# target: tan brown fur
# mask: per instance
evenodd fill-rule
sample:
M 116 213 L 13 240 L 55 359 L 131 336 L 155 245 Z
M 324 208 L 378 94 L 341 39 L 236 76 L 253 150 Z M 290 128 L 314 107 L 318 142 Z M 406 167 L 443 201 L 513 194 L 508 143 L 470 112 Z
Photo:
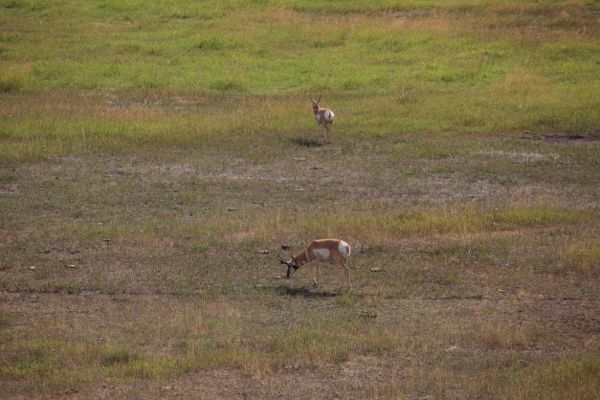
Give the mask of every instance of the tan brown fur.
M 326 133 L 326 137 L 322 135 L 323 139 L 327 142 L 331 142 L 331 134 L 334 116 L 333 111 L 329 109 L 320 107 L 319 103 L 320 101 L 320 96 L 318 100 L 312 100 L 312 105 L 314 114 L 318 124 L 324 127 Z M 327 121 L 326 114 L 327 112 L 331 113 L 331 119 Z
M 313 241 L 302 251 L 292 256 L 291 263 L 295 270 L 305 264 L 312 264 L 312 271 L 314 286 L 318 285 L 318 280 L 320 280 L 320 262 L 326 262 L 336 264 L 342 268 L 345 274 L 348 285 L 350 288 L 350 270 L 346 264 L 347 258 L 350 254 L 350 247 L 348 244 L 348 254 L 344 255 L 339 251 L 340 243 L 346 243 L 339 239 L 319 239 Z M 318 250 L 327 250 L 329 255 L 328 260 L 320 259 L 318 255 Z

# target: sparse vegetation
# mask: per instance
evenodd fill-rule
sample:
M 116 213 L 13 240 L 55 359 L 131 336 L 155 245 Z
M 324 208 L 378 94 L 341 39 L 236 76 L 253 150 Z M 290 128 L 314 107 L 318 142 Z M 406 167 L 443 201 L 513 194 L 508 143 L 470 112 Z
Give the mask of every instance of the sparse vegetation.
M 588 275 L 596 276 L 600 275 L 600 240 L 587 238 L 585 239 L 576 240 L 569 244 L 563 246 L 559 254 L 559 269 L 566 271 L 572 271 Z
M 599 390 L 600 186 L 600 104 L 598 2 L 589 1 L 356 0 L 214 1 L 56 1 L 0 0 L 0 398 L 188 398 L 543 399 L 592 398 Z M 339 236 L 351 243 L 352 290 L 344 290 L 342 273 L 323 266 L 323 285 L 313 290 L 309 271 L 301 268 L 290 282 L 275 259 L 283 242 L 296 251 L 314 238 Z M 310 109 L 311 94 L 337 113 L 332 144 L 323 144 Z
M 554 362 L 549 365 L 544 366 L 533 369 L 531 375 L 524 375 L 522 382 L 519 382 L 518 390 L 510 394 L 507 398 L 524 399 L 564 399 L 568 398 L 587 399 L 594 399 L 600 388 L 600 364 L 597 356 L 583 356 L 575 359 L 570 359 Z

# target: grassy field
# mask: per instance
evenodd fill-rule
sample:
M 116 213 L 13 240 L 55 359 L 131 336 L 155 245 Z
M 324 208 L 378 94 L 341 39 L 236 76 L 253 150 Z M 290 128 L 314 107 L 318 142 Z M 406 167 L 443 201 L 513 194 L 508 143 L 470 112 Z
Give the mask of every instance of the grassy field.
M 596 1 L 437 0 L 249 1 L 0 0 L 0 399 L 92 398 L 273 399 L 595 399 L 600 391 L 600 3 Z M 340 237 L 352 244 L 352 288 L 347 290 L 341 270 L 322 268 L 322 285 L 313 289 L 309 267 L 300 269 L 290 281 L 275 258 L 284 242 L 295 252 L 317 237 Z M 337 114 L 332 144 L 320 144 L 309 98 L 319 96 Z

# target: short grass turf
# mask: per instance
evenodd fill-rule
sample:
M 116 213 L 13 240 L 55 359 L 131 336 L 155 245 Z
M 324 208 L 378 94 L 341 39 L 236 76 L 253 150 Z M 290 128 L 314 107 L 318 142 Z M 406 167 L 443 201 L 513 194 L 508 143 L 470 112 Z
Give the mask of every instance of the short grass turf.
M 600 151 L 598 2 L 590 1 L 246 1 L 242 2 L 42 1 L 1 0 L 0 11 L 0 398 L 218 398 L 595 399 L 600 389 Z M 309 269 L 300 269 L 291 281 L 275 258 L 284 242 L 296 252 L 316 237 L 341 237 L 351 244 L 352 289 L 343 289 L 343 272 L 325 266 L 320 286 L 313 289 Z M 332 144 L 323 145 L 311 114 L 309 96 L 319 96 L 337 113 Z

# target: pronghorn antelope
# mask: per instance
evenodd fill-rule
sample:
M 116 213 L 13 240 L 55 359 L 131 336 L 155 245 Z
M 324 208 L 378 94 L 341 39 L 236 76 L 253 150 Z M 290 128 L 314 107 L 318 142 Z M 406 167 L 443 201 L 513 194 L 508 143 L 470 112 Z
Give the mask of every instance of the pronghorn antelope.
M 331 110 L 324 108 L 320 108 L 319 104 L 321 97 L 320 95 L 318 100 L 312 100 L 311 98 L 313 110 L 317 124 L 324 127 L 327 135 L 326 141 L 331 143 L 331 133 L 332 127 L 334 120 L 335 115 Z
M 280 255 L 277 259 L 282 263 L 288 266 L 287 273 L 287 278 L 290 278 L 296 270 L 305 264 L 312 263 L 312 272 L 314 285 L 317 286 L 318 282 L 317 275 L 320 280 L 320 262 L 335 263 L 342 268 L 347 278 L 348 287 L 350 287 L 350 271 L 346 263 L 347 257 L 351 254 L 351 249 L 349 244 L 342 240 L 336 239 L 319 239 L 311 242 L 304 250 L 293 256 L 289 261 L 285 261 Z

